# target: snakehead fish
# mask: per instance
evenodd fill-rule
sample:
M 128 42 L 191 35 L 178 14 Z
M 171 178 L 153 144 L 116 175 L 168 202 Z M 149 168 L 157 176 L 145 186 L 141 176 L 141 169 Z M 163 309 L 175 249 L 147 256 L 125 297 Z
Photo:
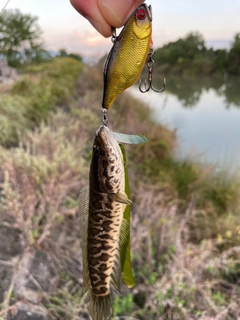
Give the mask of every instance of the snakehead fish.
M 139 77 L 145 64 L 152 42 L 151 38 L 152 32 L 152 19 L 151 6 L 147 6 L 146 4 L 141 4 L 129 19 L 119 35 L 114 41 L 114 44 L 109 53 L 105 62 L 103 75 L 104 85 L 102 107 L 106 109 L 110 108 L 113 102 L 119 94 L 132 85 Z
M 90 180 L 89 190 L 85 189 L 81 192 L 80 197 L 81 231 L 82 244 L 84 289 L 83 294 L 91 288 L 89 308 L 89 314 L 93 320 L 103 320 L 108 319 L 111 314 L 111 299 L 110 290 L 112 285 L 119 291 L 121 278 L 121 269 L 119 257 L 120 234 L 123 230 L 123 213 L 127 204 L 131 202 L 125 193 L 124 166 L 122 152 L 116 139 L 110 129 L 105 126 L 101 126 L 96 132 L 93 147 L 92 157 L 89 176 Z

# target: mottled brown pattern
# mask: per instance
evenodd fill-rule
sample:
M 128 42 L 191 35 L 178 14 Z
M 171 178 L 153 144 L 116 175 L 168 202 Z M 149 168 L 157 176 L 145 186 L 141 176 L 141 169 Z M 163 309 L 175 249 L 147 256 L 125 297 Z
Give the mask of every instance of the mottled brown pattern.
M 94 143 L 92 159 L 90 171 L 90 190 L 88 233 L 88 266 L 91 285 L 93 294 L 97 296 L 104 296 L 110 293 L 110 282 L 114 272 L 114 265 L 119 250 L 118 246 L 120 229 L 125 205 L 112 200 L 110 194 L 124 193 L 124 170 L 121 150 L 116 140 L 109 129 L 103 126 L 98 131 L 95 138 Z

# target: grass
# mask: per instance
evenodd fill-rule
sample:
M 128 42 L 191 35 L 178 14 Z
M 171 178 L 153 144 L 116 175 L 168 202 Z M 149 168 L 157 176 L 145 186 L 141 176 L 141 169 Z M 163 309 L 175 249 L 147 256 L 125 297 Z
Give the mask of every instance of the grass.
M 235 319 L 239 318 L 240 274 L 240 227 L 239 204 L 239 177 L 225 172 L 215 173 L 213 168 L 188 161 L 176 161 L 171 154 L 177 142 L 174 133 L 152 121 L 148 107 L 126 94 L 121 94 L 109 112 L 110 128 L 124 133 L 145 134 L 150 142 L 137 146 L 126 146 L 131 190 L 131 243 L 132 261 L 136 284 L 132 291 L 123 287 L 122 295 L 116 296 L 114 302 L 114 316 L 130 316 L 139 320 L 178 319 Z M 41 292 L 41 304 L 45 306 L 53 319 L 83 319 L 86 315 L 86 305 L 81 298 L 82 283 L 80 241 L 77 210 L 79 189 L 88 183 L 88 173 L 94 132 L 101 124 L 101 108 L 102 88 L 99 82 L 99 65 L 90 70 L 72 60 L 57 59 L 47 64 L 26 67 L 24 76 L 12 89 L 11 93 L 5 92 L 0 99 L 0 120 L 3 136 L 0 149 L 0 209 L 2 214 L 7 212 L 21 232 L 25 247 L 46 250 L 53 260 L 58 276 L 58 281 L 54 292 Z M 10 301 L 3 303 L 4 307 L 15 302 L 14 294 Z M 82 69 L 76 92 L 77 77 Z
M 24 70 L 20 80 L 16 82 L 8 92 L 1 95 L 0 102 L 0 143 L 8 147 L 16 145 L 26 131 L 32 129 L 48 116 L 49 112 L 54 109 L 58 105 L 64 106 L 71 98 L 75 89 L 77 80 L 82 69 L 82 64 L 74 59 L 66 58 L 56 58 L 52 61 L 44 64 L 27 66 Z
M 26 109 L 24 106 L 25 101 L 23 97 L 19 96 L 15 97 L 9 94 L 1 94 L 0 99 L 0 145 L 13 145 L 17 143 L 18 137 L 22 136 L 26 129 L 31 127 L 34 125 L 31 121 L 26 115 Z

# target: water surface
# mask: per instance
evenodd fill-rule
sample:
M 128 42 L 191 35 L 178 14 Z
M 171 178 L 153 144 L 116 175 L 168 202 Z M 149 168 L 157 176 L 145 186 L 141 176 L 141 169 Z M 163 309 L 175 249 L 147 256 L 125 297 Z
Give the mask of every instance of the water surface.
M 134 96 L 148 103 L 153 111 L 152 115 L 155 120 L 166 125 L 170 128 L 176 130 L 179 146 L 176 151 L 177 157 L 192 157 L 201 161 L 214 163 L 217 166 L 240 167 L 240 78 L 229 78 L 231 79 L 202 77 L 197 78 L 167 77 L 167 90 L 163 93 L 156 93 L 152 91 L 141 95 L 136 85 L 129 90 Z M 156 88 L 161 88 L 162 84 L 162 79 L 160 79 L 154 84 Z

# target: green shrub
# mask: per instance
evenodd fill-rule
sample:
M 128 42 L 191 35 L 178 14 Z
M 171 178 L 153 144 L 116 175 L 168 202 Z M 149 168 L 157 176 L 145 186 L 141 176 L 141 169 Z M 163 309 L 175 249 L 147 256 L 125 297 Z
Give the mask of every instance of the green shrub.
M 18 81 L 13 86 L 11 94 L 2 95 L 0 99 L 0 129 L 2 128 L 0 135 L 0 143 L 9 146 L 17 144 L 22 134 L 35 125 L 40 123 L 42 119 L 46 119 L 50 111 L 56 107 L 56 105 L 66 105 L 72 98 L 73 92 L 76 86 L 78 78 L 82 69 L 82 63 L 73 58 L 56 58 L 51 61 L 46 63 L 26 66 L 24 71 L 25 75 Z

